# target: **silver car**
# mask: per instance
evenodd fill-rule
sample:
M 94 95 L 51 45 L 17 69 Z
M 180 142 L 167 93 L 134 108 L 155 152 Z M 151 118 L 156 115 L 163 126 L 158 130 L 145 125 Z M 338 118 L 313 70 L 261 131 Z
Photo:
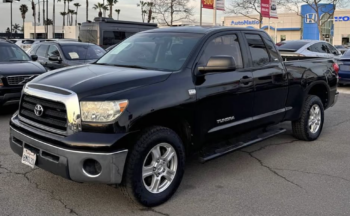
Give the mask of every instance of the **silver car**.
M 17 45 L 25 51 L 29 50 L 32 46 L 33 45 L 39 43 L 43 41 L 45 41 L 45 39 L 21 39 L 16 42 L 16 46 Z
M 333 46 L 327 42 L 318 40 L 292 40 L 290 41 L 284 41 L 276 44 L 281 54 L 285 56 L 296 56 L 315 57 L 336 58 L 341 56 L 342 55 L 340 51 L 339 51 Z

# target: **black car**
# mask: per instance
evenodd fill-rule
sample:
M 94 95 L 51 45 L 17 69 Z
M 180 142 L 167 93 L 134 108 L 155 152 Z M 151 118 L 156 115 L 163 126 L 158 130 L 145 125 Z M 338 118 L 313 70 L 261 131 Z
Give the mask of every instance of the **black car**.
M 53 70 L 69 66 L 72 66 L 86 64 L 94 62 L 106 53 L 106 51 L 100 47 L 96 45 L 87 43 L 74 42 L 68 41 L 51 41 L 47 42 L 43 42 L 39 44 L 34 45 L 29 52 L 30 55 L 38 55 L 38 61 L 48 70 Z
M 19 112 L 13 115 L 10 124 L 10 144 L 13 151 L 22 157 L 22 162 L 32 167 L 36 166 L 77 182 L 95 182 L 107 184 L 119 184 L 128 197 L 141 203 L 146 206 L 154 206 L 165 202 L 174 194 L 181 182 L 188 157 L 198 157 L 202 161 L 206 161 L 285 132 L 287 130 L 274 125 L 287 121 L 292 122 L 293 135 L 300 140 L 313 141 L 320 137 L 325 119 L 324 110 L 330 108 L 337 102 L 338 66 L 333 59 L 322 58 L 282 57 L 268 34 L 262 30 L 239 28 L 178 27 L 152 30 L 136 34 L 127 39 L 94 63 L 78 67 L 71 67 L 50 72 L 34 79 L 23 91 Z M 215 178 L 214 174 L 205 177 Z
M 20 98 L 21 92 L 24 84 L 28 82 L 35 77 L 47 71 L 38 63 L 34 61 L 37 61 L 37 56 L 33 56 L 29 57 L 21 48 L 11 42 L 3 40 L 0 40 L 0 106 L 12 102 L 17 102 Z

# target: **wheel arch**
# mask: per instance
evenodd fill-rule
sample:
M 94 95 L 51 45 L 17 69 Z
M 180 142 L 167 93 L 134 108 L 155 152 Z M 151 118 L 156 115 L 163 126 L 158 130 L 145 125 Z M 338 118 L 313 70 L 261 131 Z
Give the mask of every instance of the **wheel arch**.
M 168 109 L 155 112 L 139 118 L 132 124 L 129 130 L 132 131 L 141 131 L 146 128 L 153 126 L 161 126 L 166 127 L 172 130 L 179 135 L 184 145 L 187 153 L 189 151 L 192 144 L 193 122 L 191 118 L 192 115 L 188 113 L 185 113 L 181 110 L 176 108 L 172 109 Z
M 313 82 L 307 87 L 305 97 L 304 95 L 305 99 L 306 99 L 308 95 L 313 95 L 318 96 L 321 100 L 325 109 L 327 109 L 329 107 L 330 95 L 330 88 L 326 82 L 324 81 L 317 81 Z

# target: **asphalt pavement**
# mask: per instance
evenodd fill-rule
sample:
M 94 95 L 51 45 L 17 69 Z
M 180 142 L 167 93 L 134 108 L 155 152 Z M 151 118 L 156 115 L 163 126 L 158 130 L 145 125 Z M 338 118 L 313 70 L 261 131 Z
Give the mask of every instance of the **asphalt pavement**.
M 33 169 L 25 165 L 21 164 L 20 157 L 14 154 L 9 146 L 9 120 L 16 107 L 1 108 L 0 115 L 0 215 L 26 216 L 31 215 L 38 216 L 42 215 L 93 216 L 114 215 L 118 216 L 131 215 L 169 215 L 173 216 L 218 215 L 224 216 L 229 215 L 262 215 L 266 216 L 281 215 L 313 215 L 317 216 L 342 215 L 350 216 L 350 88 L 340 88 L 341 93 L 338 104 L 325 112 L 326 118 L 323 132 L 319 140 L 312 142 L 299 141 L 292 137 L 289 123 L 280 124 L 288 129 L 286 133 L 206 163 L 202 164 L 193 159 L 188 162 L 184 178 L 179 189 L 172 199 L 165 204 L 154 208 L 146 208 L 131 204 L 118 189 L 110 186 L 98 184 L 83 184 L 70 181 L 37 168 Z

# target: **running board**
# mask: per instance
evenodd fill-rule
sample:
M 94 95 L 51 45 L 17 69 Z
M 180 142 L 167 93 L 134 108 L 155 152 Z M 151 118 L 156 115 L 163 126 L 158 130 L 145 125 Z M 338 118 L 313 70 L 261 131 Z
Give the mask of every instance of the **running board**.
M 223 148 L 215 149 L 214 151 L 204 155 L 199 158 L 200 162 L 202 162 L 203 163 L 208 161 L 219 157 L 227 154 L 244 147 L 260 142 L 272 137 L 276 136 L 285 132 L 286 130 L 287 129 L 279 128 L 281 129 L 277 129 L 269 131 L 268 131 L 259 135 L 253 140 L 246 142 L 240 142 L 233 145 L 228 146 Z

